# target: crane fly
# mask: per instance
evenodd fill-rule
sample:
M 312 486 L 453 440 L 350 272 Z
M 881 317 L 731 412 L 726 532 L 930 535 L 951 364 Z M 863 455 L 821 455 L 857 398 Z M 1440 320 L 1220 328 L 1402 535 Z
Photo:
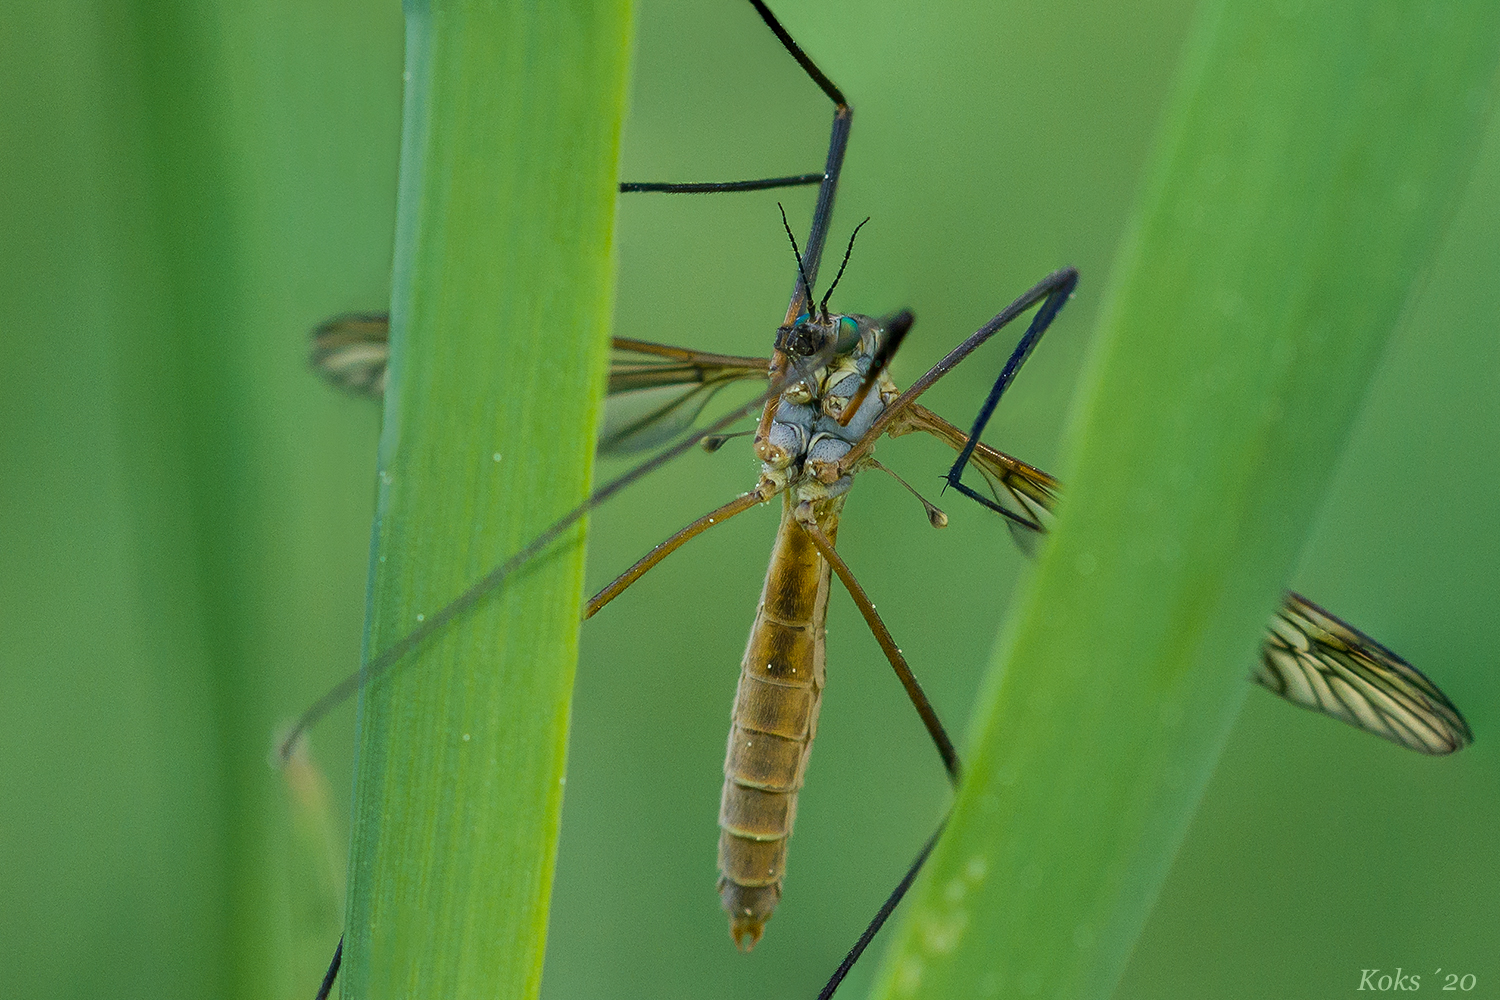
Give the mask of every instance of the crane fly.
M 825 622 L 833 575 L 840 577 L 922 719 L 953 783 L 961 768 L 950 738 L 870 599 L 835 547 L 843 505 L 856 474 L 881 467 L 871 452 L 878 438 L 924 432 L 959 453 L 944 478 L 954 489 L 1000 515 L 1023 551 L 1029 554 L 1049 528 L 1062 488 L 1054 477 L 979 440 L 999 401 L 1072 292 L 1079 276 L 1073 268 L 1058 269 L 1024 293 L 903 391 L 892 381 L 887 365 L 915 320 L 908 310 L 882 318 L 831 312 L 827 304 L 851 256 L 853 235 L 835 279 L 819 300 L 813 294 L 853 115 L 848 102 L 760 0 L 749 0 L 783 46 L 835 105 L 825 170 L 821 173 L 743 182 L 621 184 L 621 192 L 710 193 L 819 184 L 819 193 L 804 253 L 782 216 L 798 265 L 794 291 L 768 358 L 739 357 L 627 338 L 613 339 L 605 418 L 597 446 L 602 454 L 626 454 L 676 442 L 594 493 L 592 497 L 308 709 L 283 744 L 283 752 L 335 703 L 471 607 L 602 501 L 696 444 L 717 449 L 731 424 L 761 408 L 752 444 L 762 469 L 755 488 L 706 514 L 661 543 L 592 598 L 582 611 L 586 621 L 685 542 L 744 511 L 780 497 L 783 510 L 742 664 L 728 742 L 719 820 L 719 890 L 735 945 L 747 951 L 758 941 L 782 894 L 787 846 L 816 728 L 826 671 Z M 1461 714 L 1431 681 L 1395 653 L 1300 595 L 1288 592 L 1267 629 L 1254 681 L 1293 702 L 1425 754 L 1449 754 L 1473 739 Z M 314 330 L 312 360 L 317 370 L 342 389 L 380 400 L 385 391 L 389 330 L 385 314 L 339 316 Z M 918 397 L 1001 329 L 1034 309 L 1035 313 L 967 432 L 917 402 Z M 935 833 L 820 995 L 829 997 L 904 894 L 936 839 Z M 765 386 L 758 398 L 697 431 L 694 424 L 717 392 L 739 382 Z M 969 467 L 977 469 L 983 490 L 963 481 Z M 923 499 L 935 527 L 945 517 Z M 337 953 L 320 997 L 326 994 L 338 965 Z
M 720 892 L 737 945 L 752 948 L 780 898 L 787 844 L 816 726 L 825 674 L 824 627 L 832 574 L 837 574 L 851 593 L 923 719 L 952 778 L 960 767 L 951 742 L 870 601 L 834 547 L 840 514 L 854 474 L 876 465 L 869 451 L 879 435 L 929 434 L 960 452 L 947 477 L 952 486 L 1002 515 L 1023 551 L 1030 552 L 1049 526 L 1062 485 L 1046 472 L 980 442 L 978 432 L 994 410 L 989 401 L 969 434 L 914 399 L 1013 316 L 1042 301 L 1043 309 L 1012 357 L 999 388 L 1002 393 L 1073 286 L 1077 274 L 1065 269 L 1046 279 L 970 338 L 903 394 L 881 363 L 913 322 L 908 312 L 883 320 L 814 308 L 778 333 L 778 346 L 795 357 L 832 353 L 810 379 L 780 390 L 755 443 L 764 468 L 755 489 L 706 515 L 657 547 L 588 602 L 583 617 L 587 620 L 688 539 L 745 510 L 781 496 L 784 503 L 766 580 L 741 667 L 728 748 L 720 816 Z M 1278 695 L 1419 752 L 1446 755 L 1473 739 L 1461 714 L 1431 681 L 1395 653 L 1300 595 L 1288 592 L 1264 635 L 1261 664 L 1251 678 Z M 614 340 L 601 453 L 619 454 L 650 446 L 688 427 L 721 388 L 739 382 L 767 382 L 775 369 L 774 359 L 734 357 L 618 337 Z M 383 375 L 385 339 L 380 316 L 360 315 L 332 320 L 314 334 L 314 356 L 319 370 L 335 383 L 378 398 Z M 977 469 L 987 489 L 983 494 L 961 480 L 966 465 Z

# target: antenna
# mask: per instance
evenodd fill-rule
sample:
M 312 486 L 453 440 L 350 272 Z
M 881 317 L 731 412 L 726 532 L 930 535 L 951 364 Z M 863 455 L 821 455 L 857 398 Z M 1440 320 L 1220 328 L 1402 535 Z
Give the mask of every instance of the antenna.
M 784 229 L 791 243 L 797 263 L 799 275 L 802 283 L 809 312 L 813 309 L 813 292 L 811 284 L 808 279 L 801 254 L 796 240 L 789 226 L 783 205 L 778 201 L 778 207 L 781 213 Z
M 820 309 L 826 319 L 828 313 L 827 304 L 834 290 L 842 277 L 851 255 L 853 246 L 858 233 L 863 226 L 871 220 L 868 216 L 857 225 L 851 234 L 843 259 L 834 280 L 820 301 Z

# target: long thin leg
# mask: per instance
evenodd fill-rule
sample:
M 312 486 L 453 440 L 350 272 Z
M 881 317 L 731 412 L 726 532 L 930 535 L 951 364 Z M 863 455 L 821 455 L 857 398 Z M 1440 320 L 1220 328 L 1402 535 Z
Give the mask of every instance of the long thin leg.
M 769 486 L 763 483 L 755 489 L 737 498 L 696 520 L 656 546 L 647 554 L 590 599 L 582 616 L 583 620 L 587 620 L 669 555 L 692 538 L 742 512 L 769 500 L 775 494 Z
M 803 264 L 809 282 L 815 282 L 831 219 L 836 191 L 852 122 L 852 110 L 842 92 L 813 61 L 790 35 L 762 0 L 749 0 L 762 19 L 792 57 L 835 105 L 835 110 L 825 167 L 808 239 L 804 249 Z M 800 278 L 795 283 L 786 318 L 789 324 L 801 312 L 802 284 Z
M 943 761 L 951 782 L 956 786 L 960 777 L 960 763 L 955 749 L 934 709 L 869 598 L 827 536 L 818 526 L 810 503 L 802 503 L 796 509 L 795 516 L 823 557 L 831 566 L 852 597 L 922 720 Z
M 948 483 L 961 493 L 992 509 L 1004 512 L 999 505 L 961 482 L 961 474 L 979 441 L 980 435 L 990 419 L 1002 395 L 1067 300 L 1076 284 L 1077 274 L 1075 270 L 1067 279 L 1050 291 L 992 387 L 969 434 L 969 439 L 945 477 Z
M 829 1000 L 908 891 L 934 848 L 946 826 L 946 817 L 926 842 L 899 883 L 892 891 L 818 995 L 818 1000 Z
M 344 941 L 342 934 L 328 969 L 316 995 L 315 1000 L 327 1000 L 330 994 L 341 966 Z
M 622 182 L 619 186 L 620 193 L 655 193 L 698 194 L 754 191 L 821 184 L 825 174 L 816 173 L 782 177 L 730 182 Z
M 951 782 L 956 786 L 960 778 L 960 763 L 956 752 L 933 708 L 866 593 L 824 532 L 819 527 L 810 504 L 804 502 L 796 510 L 797 519 L 851 595 L 901 682 L 939 752 Z M 937 842 L 946 824 L 946 818 L 924 845 L 904 876 L 882 905 L 818 995 L 818 1000 L 829 1000 L 908 891 Z
M 1043 304 L 992 389 L 976 427 L 981 428 L 1003 392 L 1075 287 L 1078 279 L 1076 268 L 1066 267 L 1051 273 L 1018 298 L 936 364 L 902 393 L 873 423 L 867 432 L 838 463 L 836 477 L 848 474 L 858 460 L 865 456 L 894 419 L 923 393 L 1002 328 L 1039 303 Z M 954 466 L 960 471 L 972 450 L 972 445 Z
M 835 110 L 823 174 L 808 174 L 748 181 L 691 183 L 654 183 L 630 182 L 621 184 L 620 192 L 707 193 L 760 190 L 815 184 L 820 185 L 804 256 L 804 264 L 809 281 L 814 283 L 826 242 L 837 188 L 852 122 L 852 110 L 842 92 L 805 52 L 762 0 L 749 0 L 766 25 L 807 75 L 834 104 Z M 790 324 L 802 310 L 803 290 L 800 278 L 795 283 L 785 321 Z

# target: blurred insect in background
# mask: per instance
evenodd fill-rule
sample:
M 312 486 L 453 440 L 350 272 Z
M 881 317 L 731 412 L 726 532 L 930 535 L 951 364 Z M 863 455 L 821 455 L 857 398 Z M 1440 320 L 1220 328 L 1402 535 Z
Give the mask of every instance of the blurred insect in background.
M 782 216 L 798 265 L 794 291 L 768 358 L 736 357 L 624 338 L 614 340 L 600 453 L 624 454 L 676 443 L 611 483 L 307 710 L 283 744 L 283 753 L 334 704 L 469 608 L 595 506 L 656 468 L 699 444 L 715 450 L 731 436 L 722 432 L 760 407 L 752 445 L 763 466 L 755 488 L 703 516 L 661 543 L 587 602 L 582 618 L 591 617 L 686 541 L 752 507 L 782 497 L 782 517 L 741 670 L 732 718 L 719 820 L 719 890 L 735 945 L 747 951 L 758 941 L 781 896 L 788 841 L 817 723 L 825 674 L 825 624 L 832 575 L 840 577 L 920 715 L 953 783 L 961 768 L 951 740 L 870 599 L 835 548 L 840 515 L 854 476 L 868 468 L 888 472 L 871 454 L 880 436 L 926 432 L 959 452 L 945 479 L 954 489 L 1000 515 L 1023 551 L 1029 554 L 1049 527 L 1061 487 L 1052 476 L 979 441 L 1000 399 L 1077 285 L 1077 271 L 1065 267 L 1041 279 L 902 392 L 887 374 L 888 364 L 915 320 L 908 310 L 883 318 L 830 312 L 828 304 L 853 250 L 855 228 L 837 275 L 819 300 L 813 295 L 853 115 L 848 103 L 760 0 L 749 2 L 836 109 L 823 173 L 742 182 L 621 184 L 621 192 L 717 193 L 819 184 L 819 193 L 804 253 Z M 1426 677 L 1391 651 L 1297 594 L 1288 593 L 1268 628 L 1254 680 L 1285 698 L 1420 752 L 1445 755 L 1473 739 L 1460 713 Z M 351 314 L 331 320 L 314 331 L 312 361 L 319 372 L 342 389 L 379 399 L 386 384 L 388 322 L 382 314 Z M 967 432 L 917 403 L 917 398 L 1002 328 L 1037 309 Z M 820 994 L 830 996 L 905 893 L 936 839 L 935 833 Z M 692 425 L 719 390 L 737 383 L 767 383 L 760 396 L 697 431 Z M 914 490 L 935 527 L 946 524 L 946 516 Z M 962 479 L 971 464 L 984 486 L 977 490 Z M 338 970 L 336 956 L 321 997 Z

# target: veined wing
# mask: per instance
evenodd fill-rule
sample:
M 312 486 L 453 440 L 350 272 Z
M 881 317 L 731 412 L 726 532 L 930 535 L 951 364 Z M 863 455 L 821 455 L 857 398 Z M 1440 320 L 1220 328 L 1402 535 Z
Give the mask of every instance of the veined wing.
M 665 442 L 690 427 L 715 393 L 727 385 L 743 380 L 768 378 L 769 359 L 719 355 L 624 338 L 614 338 L 604 423 L 600 431 L 599 450 L 607 454 L 644 450 Z
M 1045 472 L 979 442 L 971 456 L 971 464 L 979 470 L 996 502 L 1013 516 L 1005 521 L 1017 545 L 1029 556 L 1034 555 L 1037 541 L 1050 527 L 1060 488 L 1058 481 Z M 894 428 L 890 432 L 893 436 L 918 431 L 929 433 L 946 442 L 957 451 L 967 443 L 968 435 L 962 430 L 923 406 L 913 403 L 904 412 Z
M 1262 664 L 1252 679 L 1292 702 L 1319 711 L 1416 751 L 1437 755 L 1450 753 L 1472 743 L 1472 734 L 1459 711 L 1426 676 L 1386 647 L 1299 595 L 1290 592 L 1272 621 L 1262 648 Z
M 1317 711 L 1420 752 L 1441 756 L 1472 743 L 1472 735 L 1460 712 L 1426 676 L 1383 645 L 1297 594 L 1289 592 L 1266 630 L 1260 667 L 1252 679 L 1291 702 Z M 979 443 L 972 456 L 998 502 L 1010 512 L 1028 520 L 1033 527 L 1008 518 L 1006 522 L 1018 544 L 1030 555 L 1038 537 L 1048 529 L 1061 485 L 1047 473 Z M 915 403 L 895 433 L 926 431 L 960 451 L 967 442 L 967 433 Z
M 689 427 L 718 389 L 736 381 L 767 378 L 769 360 L 719 355 L 624 338 L 614 339 L 605 415 L 598 446 L 602 453 L 620 453 L 647 449 L 663 442 Z M 317 327 L 312 334 L 311 360 L 315 369 L 337 388 L 378 400 L 383 397 L 387 377 L 389 324 L 387 314 L 357 313 L 336 317 Z

